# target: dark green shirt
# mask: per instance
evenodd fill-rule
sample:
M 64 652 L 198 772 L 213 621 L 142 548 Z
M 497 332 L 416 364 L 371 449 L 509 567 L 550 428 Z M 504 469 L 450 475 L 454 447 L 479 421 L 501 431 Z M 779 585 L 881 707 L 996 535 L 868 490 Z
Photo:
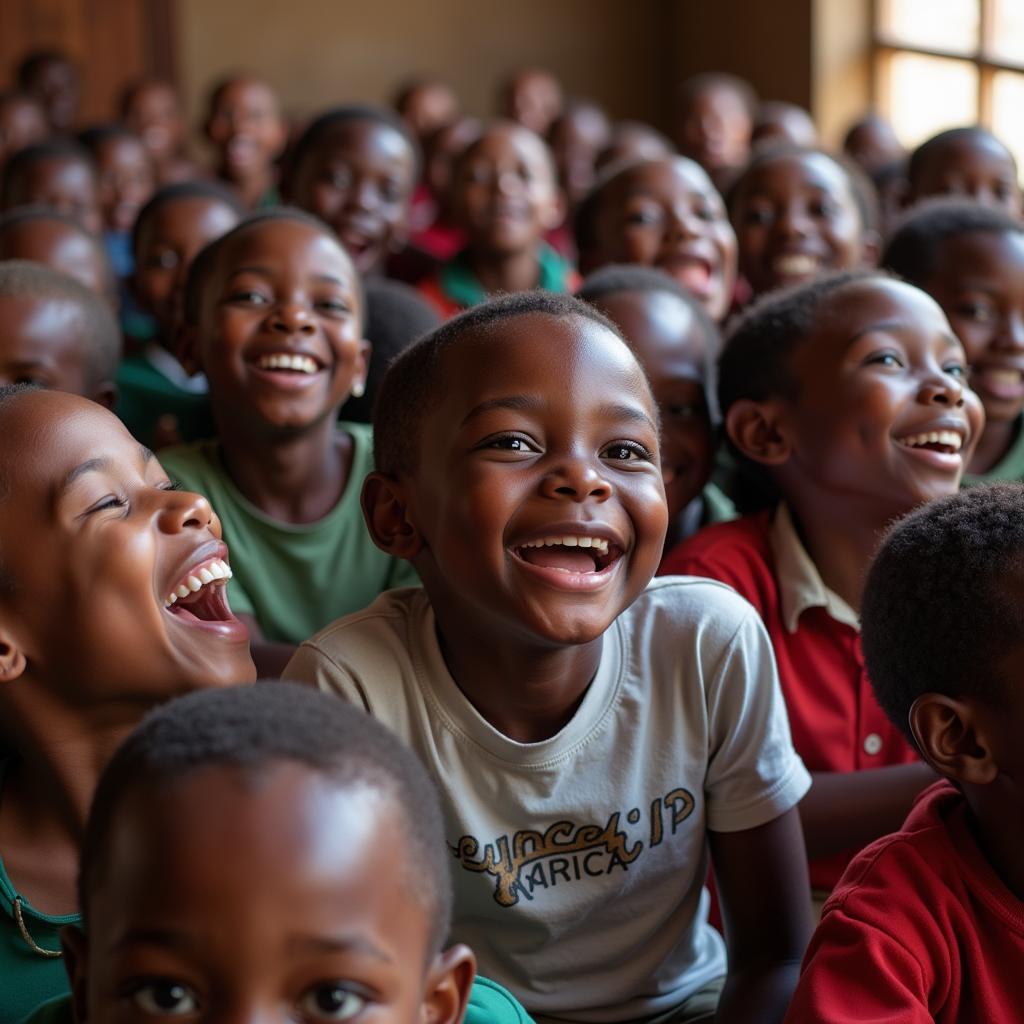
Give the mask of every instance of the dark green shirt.
M 982 484 L 1003 481 L 1019 482 L 1024 480 L 1024 413 L 1015 424 L 1015 437 L 1011 446 L 1000 461 L 984 474 L 964 474 L 961 485 L 966 488 Z

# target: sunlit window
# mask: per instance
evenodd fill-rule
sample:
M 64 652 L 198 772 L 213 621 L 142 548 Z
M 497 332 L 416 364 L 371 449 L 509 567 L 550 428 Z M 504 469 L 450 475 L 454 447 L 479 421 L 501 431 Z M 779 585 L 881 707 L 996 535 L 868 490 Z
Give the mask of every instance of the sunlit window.
M 940 130 L 979 122 L 991 128 L 1014 152 L 1024 174 L 1024 0 L 877 0 L 875 34 L 875 90 L 879 109 L 889 117 L 904 144 L 912 148 Z

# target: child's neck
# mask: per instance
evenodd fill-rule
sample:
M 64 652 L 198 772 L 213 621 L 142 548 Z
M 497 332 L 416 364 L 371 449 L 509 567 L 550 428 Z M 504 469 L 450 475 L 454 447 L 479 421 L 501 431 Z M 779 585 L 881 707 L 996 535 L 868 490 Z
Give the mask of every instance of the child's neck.
M 1024 819 L 1019 810 L 1020 794 L 1013 789 L 1013 785 L 1000 776 L 995 782 L 985 786 L 962 786 L 970 809 L 969 820 L 973 834 L 983 854 L 1003 883 L 1019 900 L 1024 901 Z
M 535 245 L 527 250 L 510 253 L 482 253 L 472 249 L 469 254 L 469 264 L 474 274 L 486 293 L 528 291 L 538 287 L 540 279 L 539 246 Z
M 868 569 L 883 536 L 890 523 L 902 513 L 891 510 L 881 515 L 878 510 L 847 495 L 840 495 L 830 502 L 819 493 L 786 496 L 796 530 L 805 548 L 825 585 L 859 614 L 863 587 Z
M 339 502 L 348 484 L 353 455 L 353 442 L 348 434 L 336 429 L 333 414 L 310 429 L 292 434 L 251 434 L 219 421 L 222 460 L 227 473 L 242 494 L 268 517 L 284 522 L 300 524 L 315 522 L 327 515 Z
M 482 717 L 504 736 L 521 743 L 536 743 L 554 736 L 572 719 L 598 669 L 602 648 L 602 638 L 578 646 L 558 647 L 547 646 L 525 647 L 521 641 L 500 630 L 468 629 L 458 615 L 448 616 L 435 608 L 439 645 L 450 674 L 458 687 Z
M 1008 421 L 994 421 L 987 423 L 968 466 L 968 472 L 977 475 L 987 473 L 1004 458 L 1016 439 L 1020 422 L 1016 419 Z
M 276 185 L 276 173 L 272 167 L 265 167 L 244 178 L 230 178 L 222 171 L 221 175 L 237 192 L 246 208 L 255 209 L 267 193 Z

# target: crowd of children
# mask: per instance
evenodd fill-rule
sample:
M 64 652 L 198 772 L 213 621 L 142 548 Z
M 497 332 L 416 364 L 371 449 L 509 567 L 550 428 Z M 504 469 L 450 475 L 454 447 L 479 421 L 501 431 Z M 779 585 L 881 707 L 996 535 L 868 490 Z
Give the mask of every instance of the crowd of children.
M 679 86 L 668 136 L 641 121 L 617 121 L 541 67 L 523 67 L 500 82 L 495 120 L 470 119 L 443 79 L 410 77 L 388 109 L 331 97 L 302 124 L 287 122 L 270 82 L 242 73 L 216 83 L 201 123 L 212 159 L 196 161 L 176 89 L 155 78 L 129 83 L 110 121 L 79 123 L 79 70 L 64 54 L 26 57 L 0 111 L 0 1024 L 261 1020 L 506 1024 L 1015 1022 L 1024 1003 L 1024 707 L 1012 683 L 1024 657 L 1024 203 L 1011 151 L 980 125 L 945 130 L 907 154 L 884 118 L 866 115 L 832 152 L 800 106 L 762 101 L 742 79 L 702 73 Z

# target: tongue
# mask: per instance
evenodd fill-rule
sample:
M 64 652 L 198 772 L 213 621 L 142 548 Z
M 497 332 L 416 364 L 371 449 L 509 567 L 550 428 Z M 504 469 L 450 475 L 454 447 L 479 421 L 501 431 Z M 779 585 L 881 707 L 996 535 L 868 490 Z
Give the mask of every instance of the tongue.
M 679 264 L 675 275 L 678 282 L 685 288 L 694 292 L 702 293 L 708 288 L 710 280 L 710 271 L 707 265 L 700 261 L 689 261 Z
M 594 556 L 586 551 L 575 548 L 560 546 L 546 546 L 521 549 L 521 557 L 532 564 L 543 567 L 555 568 L 577 573 L 591 573 L 596 571 L 596 565 Z

